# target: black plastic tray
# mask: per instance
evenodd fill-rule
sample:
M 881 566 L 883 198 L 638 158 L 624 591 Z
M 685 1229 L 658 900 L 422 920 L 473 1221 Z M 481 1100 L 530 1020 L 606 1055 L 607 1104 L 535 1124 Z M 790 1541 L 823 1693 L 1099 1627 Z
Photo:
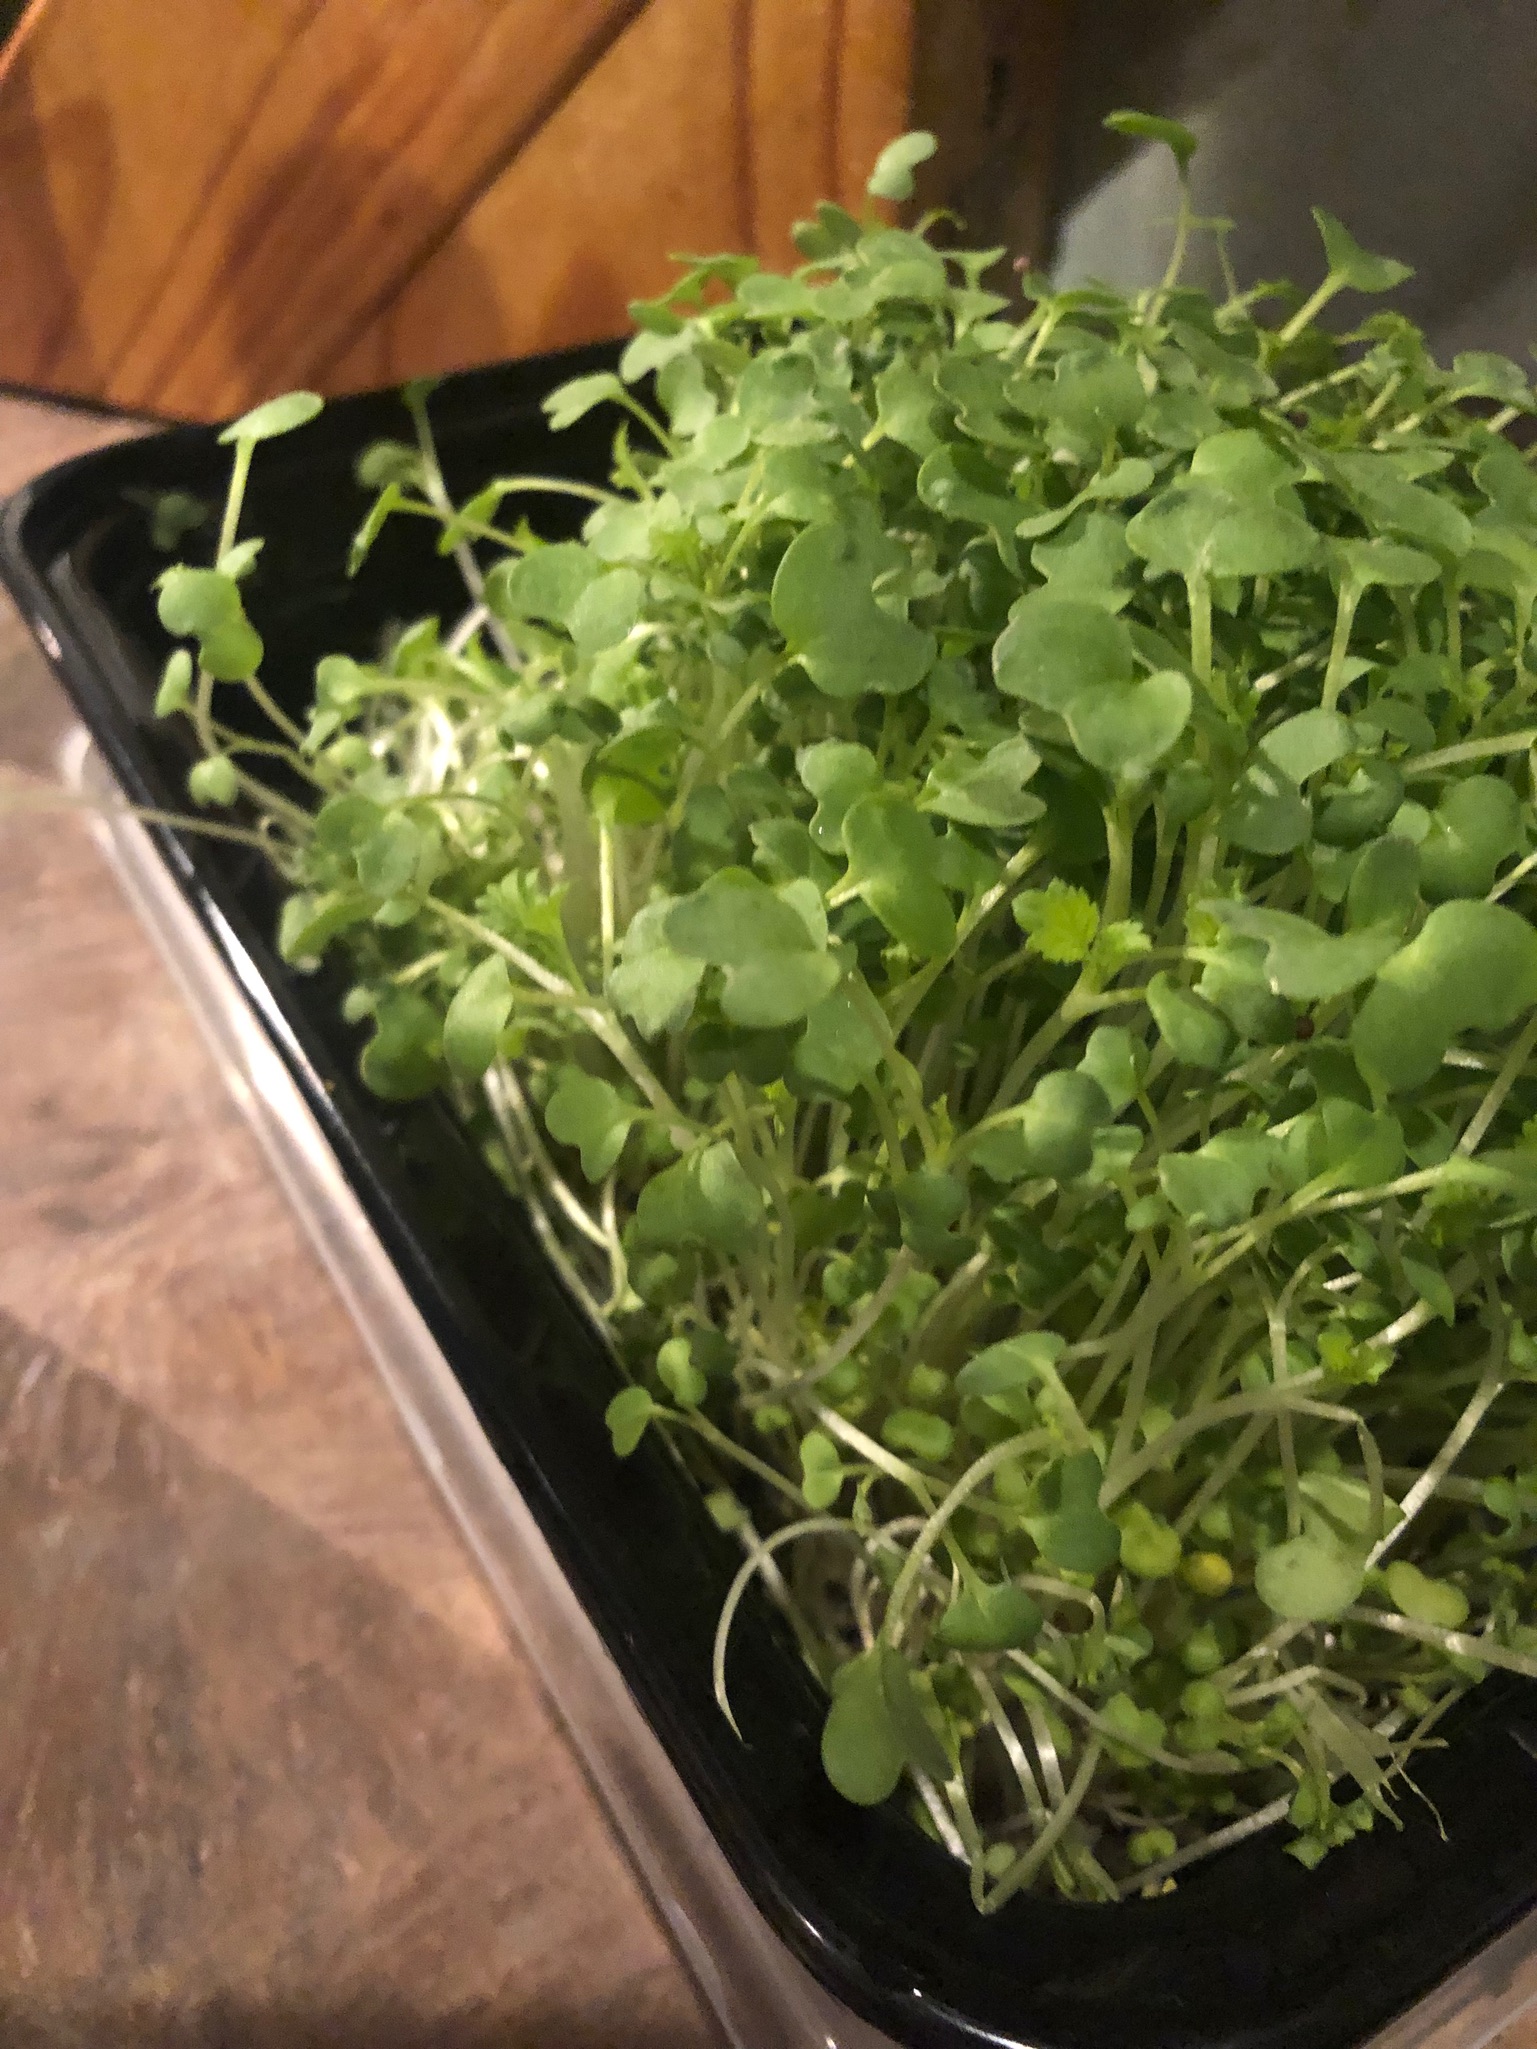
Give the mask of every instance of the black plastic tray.
M 1426 1803 L 1405 1797 L 1401 1832 L 1381 1827 L 1307 1874 L 1264 1835 L 1191 1870 L 1173 1895 L 1106 1908 L 1026 1898 L 985 1921 L 974 1913 L 959 1869 L 893 1806 L 859 1812 L 829 1791 L 818 1764 L 821 1701 L 767 1603 L 747 1604 L 733 1648 L 733 1694 L 747 1741 L 733 1737 L 709 1693 L 710 1645 L 720 1597 L 737 1559 L 669 1458 L 653 1451 L 616 1465 L 601 1421 L 615 1367 L 553 1277 L 524 1221 L 437 1102 L 394 1109 L 371 1098 L 356 1080 L 356 1036 L 339 1020 L 335 979 L 294 975 L 270 945 L 279 896 L 257 856 L 160 830 L 157 844 L 181 891 L 226 958 L 257 964 L 245 994 L 296 1081 L 480 1420 L 704 1818 L 766 1921 L 832 1994 L 911 2049 L 1343 2049 L 1366 2040 L 1537 1904 L 1537 1685 L 1491 1679 L 1457 1715 L 1451 1747 L 1423 1759 L 1418 1782 L 1452 1824 L 1444 1842 Z M 220 502 L 228 457 L 210 430 L 185 428 L 85 456 L 43 476 L 10 502 L 0 523 L 0 572 L 127 795 L 152 807 L 182 806 L 187 754 L 150 708 L 166 646 L 149 592 L 159 568 L 140 494 L 176 488 Z M 423 534 L 394 523 L 355 582 L 343 576 L 348 540 L 366 503 L 350 472 L 357 449 L 408 424 L 393 394 L 340 401 L 311 428 L 259 450 L 243 531 L 268 537 L 247 601 L 268 646 L 267 685 L 292 708 L 306 701 L 315 658 L 332 650 L 369 654 L 389 620 L 460 613 L 463 587 Z M 457 494 L 515 466 L 603 477 L 607 434 L 594 420 L 551 438 L 537 402 L 555 381 L 613 361 L 599 348 L 449 378 L 432 401 L 448 479 Z

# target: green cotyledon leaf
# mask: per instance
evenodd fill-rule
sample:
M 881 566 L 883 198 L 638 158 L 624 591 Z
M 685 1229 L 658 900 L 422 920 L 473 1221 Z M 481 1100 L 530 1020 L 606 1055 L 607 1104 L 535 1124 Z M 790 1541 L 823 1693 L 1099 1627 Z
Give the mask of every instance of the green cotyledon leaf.
M 1363 1075 L 1389 1094 L 1419 1087 L 1436 1072 L 1448 1048 L 1463 1030 L 1503 1030 L 1537 1002 L 1537 932 L 1508 905 L 1456 900 L 1433 908 L 1419 934 L 1387 961 L 1358 1012 L 1351 1030 L 1351 1045 Z
M 642 1243 L 665 1246 L 698 1243 L 727 1257 L 738 1257 L 750 1247 L 763 1224 L 762 1202 L 730 1142 L 723 1140 L 693 1151 L 645 1183 L 636 1208 L 636 1231 Z
M 773 1029 L 798 1021 L 832 993 L 843 976 L 841 967 L 825 950 L 825 917 L 818 938 L 792 900 L 795 890 L 808 889 L 820 916 L 821 898 L 814 885 L 792 883 L 776 892 L 748 870 L 729 868 L 716 872 L 699 889 L 671 906 L 665 927 L 666 943 L 674 954 L 726 970 L 721 998 L 722 1010 L 731 1022 L 750 1029 Z
M 442 1038 L 444 1058 L 458 1080 L 473 1081 L 483 1076 L 496 1056 L 498 1039 L 513 1009 L 513 992 L 506 964 L 498 954 L 479 962 L 456 991 L 444 1019 Z
M 880 607 L 872 589 L 879 569 L 891 565 L 884 551 L 873 552 L 843 525 L 821 524 L 806 528 L 788 547 L 774 580 L 772 598 L 773 618 L 789 653 L 798 659 L 817 687 L 832 698 L 849 699 L 871 692 L 898 696 L 918 686 L 934 662 L 936 645 L 932 635 Z
M 852 805 L 843 820 L 843 839 L 849 859 L 848 881 L 891 934 L 923 959 L 946 955 L 956 943 L 956 917 L 948 894 L 935 878 L 939 846 L 930 822 L 900 795 L 883 793 L 864 796 Z
M 1135 648 L 1126 625 L 1098 604 L 1036 592 L 1017 602 L 993 652 L 993 668 L 999 691 L 1051 711 L 1066 713 L 1078 697 L 1110 685 L 1129 685 L 1135 670 Z
M 882 1680 L 880 1653 L 872 1649 L 844 1665 L 835 1676 L 832 1697 L 821 1738 L 821 1757 L 825 1773 L 836 1790 L 854 1804 L 877 1806 L 894 1793 L 906 1761 L 904 1747 L 893 1721 Z
M 1372 927 L 1334 935 L 1309 920 L 1291 913 L 1217 900 L 1202 907 L 1232 931 L 1266 946 L 1265 973 L 1272 988 L 1283 997 L 1302 1003 L 1326 1002 L 1368 981 L 1398 948 L 1399 936 L 1391 924 Z
M 1157 762 L 1173 747 L 1189 720 L 1193 702 L 1190 682 L 1176 670 L 1162 670 L 1130 683 L 1112 683 L 1083 690 L 1064 709 L 1073 744 L 1082 758 L 1120 782 L 1132 783 L 1144 780 Z
M 638 1114 L 608 1081 L 574 1067 L 564 1068 L 545 1108 L 545 1121 L 551 1135 L 558 1143 L 579 1148 L 583 1174 L 589 1183 L 600 1184 L 616 1163 Z
M 1277 1168 L 1276 1145 L 1266 1134 L 1243 1132 L 1219 1133 L 1195 1151 L 1166 1153 L 1159 1163 L 1159 1181 L 1167 1198 L 1188 1220 L 1211 1229 L 1222 1229 L 1245 1221 L 1259 1193 L 1273 1178 Z

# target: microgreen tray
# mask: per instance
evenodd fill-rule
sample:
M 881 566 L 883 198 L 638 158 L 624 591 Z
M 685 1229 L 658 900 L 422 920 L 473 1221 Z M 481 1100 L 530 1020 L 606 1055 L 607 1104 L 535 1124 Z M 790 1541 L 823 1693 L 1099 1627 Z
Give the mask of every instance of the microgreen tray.
M 1343 2049 L 1362 2042 L 1474 2049 L 1537 1991 L 1537 1688 L 1492 1678 L 1447 1725 L 1448 1747 L 1425 1758 L 1401 1827 L 1358 1839 L 1309 1874 L 1262 1835 L 1210 1860 L 1166 1896 L 1106 1908 L 1019 1897 L 989 1921 L 974 1915 L 961 1873 L 892 1806 L 858 1813 L 832 1795 L 817 1763 L 823 1704 L 768 1602 L 747 1603 L 732 1656 L 740 1741 L 710 1698 L 709 1651 L 720 1597 L 738 1561 L 662 1445 L 616 1466 L 602 1418 L 619 1378 L 601 1340 L 563 1293 L 522 1217 L 440 1104 L 381 1105 L 356 1082 L 356 1037 L 339 1019 L 340 982 L 284 967 L 271 945 L 279 892 L 260 858 L 238 847 L 115 822 L 105 834 L 118 869 L 168 954 L 368 1337 L 415 1436 L 533 1655 L 666 1919 L 733 2039 L 756 2048 L 943 2049 L 1029 2043 L 1040 2049 Z M 149 587 L 159 568 L 145 502 L 170 489 L 216 499 L 226 463 L 211 431 L 184 429 L 78 460 L 33 484 L 5 510 L 0 570 L 79 709 L 110 777 L 133 802 L 180 808 L 187 758 L 151 708 L 165 645 Z M 455 570 L 386 533 L 358 579 L 342 573 L 361 502 L 350 475 L 355 450 L 399 426 L 394 398 L 343 401 L 294 443 L 278 443 L 252 486 L 251 526 L 270 538 L 248 602 L 268 646 L 268 687 L 297 708 L 321 652 L 368 652 L 389 623 L 460 606 Z M 552 384 L 609 359 L 590 351 L 450 379 L 433 403 L 449 483 L 457 494 L 510 463 L 602 476 L 606 440 L 586 425 L 552 446 L 537 401 Z M 1444 1841 L 1430 1803 L 1457 1817 Z

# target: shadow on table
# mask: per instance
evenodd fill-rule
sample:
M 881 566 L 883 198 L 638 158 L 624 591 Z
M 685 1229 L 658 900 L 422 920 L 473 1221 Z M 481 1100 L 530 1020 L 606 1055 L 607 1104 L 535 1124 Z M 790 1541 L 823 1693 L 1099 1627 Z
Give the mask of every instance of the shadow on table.
M 522 2017 L 491 2006 L 458 2013 L 423 2015 L 389 2003 L 353 2004 L 330 2012 L 311 2006 L 256 2006 L 245 2000 L 214 2000 L 180 2013 L 151 2002 L 96 2011 L 84 2006 L 46 2011 L 13 1997 L 0 2000 L 0 2039 L 7 2049 L 697 2049 L 716 2038 L 696 2024 L 680 2044 L 676 2016 L 641 2017 L 554 2010 L 548 2006 Z

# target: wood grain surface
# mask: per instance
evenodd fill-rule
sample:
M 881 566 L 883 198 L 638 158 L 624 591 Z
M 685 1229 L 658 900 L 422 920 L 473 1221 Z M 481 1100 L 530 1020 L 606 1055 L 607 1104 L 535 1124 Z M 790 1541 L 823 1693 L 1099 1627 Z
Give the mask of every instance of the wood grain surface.
M 865 179 L 881 146 L 916 120 L 939 130 L 945 149 L 920 183 L 925 202 L 962 193 L 983 236 L 1027 167 L 1030 234 L 1043 222 L 1058 63 L 1069 0 L 152 0 L 36 0 L 0 66 L 0 380 L 172 416 L 218 418 L 296 384 L 336 392 L 613 335 L 626 327 L 626 304 L 670 281 L 673 252 L 747 248 L 774 265 L 794 259 L 788 229 L 823 197 L 862 207 Z
M 205 418 L 237 410 L 257 394 L 310 381 L 424 260 L 637 11 L 642 0 L 265 0 L 233 9 L 227 0 L 53 0 L 23 41 L 0 93 L 0 272 L 9 279 L 0 358 L 11 380 L 88 392 L 120 405 Z
M 0 2040 L 7 2049 L 639 2049 L 701 2049 L 714 2040 L 520 1653 L 511 1648 L 353 1330 L 80 820 L 0 817 L 0 1974 Z M 42 767 L 68 721 L 62 701 L 9 605 L 0 598 L 0 758 Z M 0 399 L 0 494 L 26 473 L 120 429 Z

